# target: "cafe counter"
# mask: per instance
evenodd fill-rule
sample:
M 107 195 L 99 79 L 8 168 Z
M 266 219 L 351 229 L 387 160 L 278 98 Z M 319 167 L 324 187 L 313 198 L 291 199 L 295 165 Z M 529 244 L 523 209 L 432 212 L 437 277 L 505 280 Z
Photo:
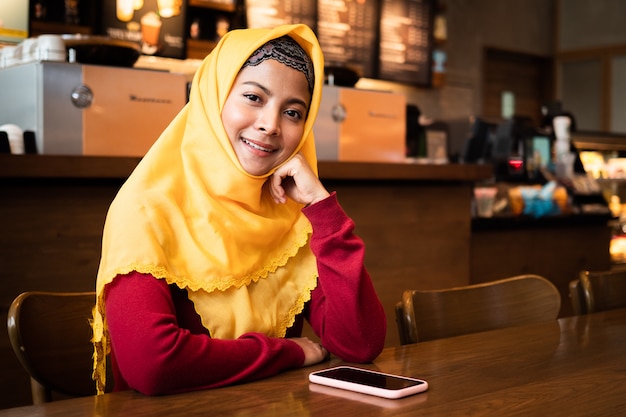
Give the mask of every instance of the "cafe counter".
M 469 280 L 469 247 L 471 223 L 470 210 L 473 184 L 491 177 L 491 168 L 479 165 L 442 165 L 331 162 L 319 162 L 320 176 L 329 190 L 337 191 L 339 202 L 356 223 L 356 233 L 366 242 L 366 263 L 387 310 L 389 318 L 388 344 L 397 344 L 393 306 L 404 288 L 433 288 L 467 284 Z M 107 209 L 122 184 L 141 158 L 29 155 L 0 155 L 0 220 L 1 236 L 0 303 L 4 309 L 24 289 L 80 291 L 93 289 L 100 255 L 101 235 Z
M 529 222 L 522 227 L 514 227 L 515 219 L 501 220 L 498 228 L 484 228 L 472 218 L 472 191 L 475 184 L 491 178 L 491 167 L 483 165 L 448 164 L 444 165 L 338 162 L 319 162 L 320 177 L 330 191 L 336 191 L 341 205 L 356 224 L 356 232 L 366 243 L 365 262 L 388 314 L 388 345 L 398 344 L 394 318 L 394 305 L 405 288 L 430 289 L 456 286 L 523 273 L 539 273 L 557 282 L 565 297 L 567 282 L 575 277 L 575 271 L 585 267 L 597 269 L 610 266 L 608 247 L 611 232 L 603 219 L 587 222 Z M 141 158 L 28 155 L 0 155 L 0 250 L 0 305 L 5 309 L 16 295 L 27 289 L 76 291 L 93 290 L 100 254 L 102 230 L 107 209 L 122 184 Z M 568 300 L 564 298 L 562 315 L 569 312 Z

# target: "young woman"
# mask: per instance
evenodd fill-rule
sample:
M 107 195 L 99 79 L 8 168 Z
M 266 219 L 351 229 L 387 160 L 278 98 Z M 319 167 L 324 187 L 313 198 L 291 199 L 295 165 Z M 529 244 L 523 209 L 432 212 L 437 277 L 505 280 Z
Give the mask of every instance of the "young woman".
M 215 387 L 267 377 L 287 369 L 318 363 L 331 354 L 350 362 L 371 362 L 383 348 L 386 329 L 385 315 L 363 263 L 364 245 L 353 233 L 354 225 L 317 177 L 312 125 L 317 114 L 323 82 L 323 55 L 313 32 L 302 24 L 274 28 L 230 31 L 204 61 L 193 80 L 189 102 L 166 129 L 129 178 L 110 207 L 104 230 L 102 255 L 96 287 L 97 301 L 94 317 L 95 372 L 99 393 L 105 388 L 105 356 L 110 353 L 116 390 L 134 389 L 147 395 L 167 394 Z M 320 338 L 321 345 L 301 336 L 304 318 Z

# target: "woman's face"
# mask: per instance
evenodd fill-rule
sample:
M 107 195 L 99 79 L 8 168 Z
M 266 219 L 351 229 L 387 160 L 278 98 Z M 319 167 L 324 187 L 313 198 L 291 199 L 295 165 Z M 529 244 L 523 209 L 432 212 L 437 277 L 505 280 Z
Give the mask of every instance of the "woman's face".
M 240 71 L 226 100 L 221 116 L 224 127 L 240 163 L 247 173 L 254 175 L 261 175 L 265 174 L 288 159 L 298 145 L 302 137 L 306 118 L 311 99 L 305 74 L 273 59 L 268 59 L 255 66 L 247 66 Z

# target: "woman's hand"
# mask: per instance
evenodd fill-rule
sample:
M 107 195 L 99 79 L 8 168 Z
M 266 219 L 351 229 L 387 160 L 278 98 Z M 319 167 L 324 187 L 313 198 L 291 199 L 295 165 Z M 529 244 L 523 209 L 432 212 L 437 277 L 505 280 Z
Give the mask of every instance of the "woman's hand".
M 299 338 L 291 338 L 287 339 L 294 342 L 300 346 L 304 352 L 305 358 L 303 366 L 307 366 L 315 364 L 320 362 L 324 360 L 328 355 L 328 351 L 320 344 L 312 341 L 306 337 L 301 337 Z
M 301 154 L 297 154 L 286 163 L 275 171 L 273 175 L 269 177 L 267 183 L 270 194 L 276 203 L 285 203 L 288 197 L 299 203 L 306 205 L 311 205 L 326 198 L 330 195 Z

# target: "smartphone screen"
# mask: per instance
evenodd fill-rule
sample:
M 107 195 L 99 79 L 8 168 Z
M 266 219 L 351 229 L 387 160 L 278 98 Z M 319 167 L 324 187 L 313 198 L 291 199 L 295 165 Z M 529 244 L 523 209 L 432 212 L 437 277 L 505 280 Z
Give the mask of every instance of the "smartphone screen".
M 425 391 L 428 387 L 427 382 L 423 380 L 388 374 L 358 368 L 343 366 L 320 371 L 312 372 L 309 378 L 311 382 L 322 384 L 369 394 L 382 396 L 389 398 L 398 398 L 420 392 Z
M 423 381 L 369 371 L 355 368 L 343 367 L 334 368 L 324 371 L 317 372 L 317 375 L 349 382 L 390 390 L 398 390 L 412 386 L 425 384 Z

